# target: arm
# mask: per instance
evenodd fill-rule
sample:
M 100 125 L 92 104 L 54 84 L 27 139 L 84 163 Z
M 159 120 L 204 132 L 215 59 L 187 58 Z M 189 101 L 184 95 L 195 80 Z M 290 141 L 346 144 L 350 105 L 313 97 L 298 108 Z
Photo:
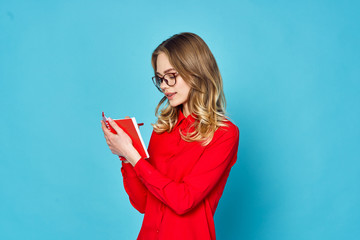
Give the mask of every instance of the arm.
M 142 181 L 148 190 L 150 192 L 179 215 L 185 214 L 193 209 L 212 191 L 225 172 L 235 163 L 239 139 L 239 130 L 234 126 L 220 136 L 209 144 L 193 169 L 191 173 L 180 182 L 176 182 L 169 178 L 163 175 L 144 159 L 140 159 L 136 164 L 134 168 L 135 172 Z
M 131 164 L 129 163 L 122 162 L 122 166 L 121 170 L 123 178 L 123 182 L 125 190 L 129 196 L 130 203 L 131 203 L 133 207 L 139 211 L 141 213 L 145 213 L 146 202 L 147 196 L 147 190 L 143 184 L 139 179 L 136 174 Z
M 123 177 L 123 181 L 125 190 L 129 196 L 130 201 L 134 208 L 136 208 L 139 212 L 144 213 L 146 204 L 147 190 L 138 178 L 134 170 L 129 161 L 126 160 L 122 162 L 122 166 L 121 170 Z M 140 156 L 133 146 L 130 137 L 119 127 L 111 119 L 109 123 L 113 126 L 117 133 L 115 134 L 108 130 L 104 122 L 101 120 L 102 128 L 106 141 L 111 151 L 115 154 L 119 156 L 123 156 L 128 157 L 132 159 L 140 158 Z

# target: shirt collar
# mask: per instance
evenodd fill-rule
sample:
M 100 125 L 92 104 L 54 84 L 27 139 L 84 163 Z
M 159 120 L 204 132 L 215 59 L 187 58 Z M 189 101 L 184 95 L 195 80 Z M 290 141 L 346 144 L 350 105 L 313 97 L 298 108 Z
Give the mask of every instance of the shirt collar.
M 178 125 L 184 120 L 188 123 L 190 124 L 194 122 L 195 120 L 195 119 L 192 115 L 191 113 L 189 116 L 185 117 L 181 109 L 179 109 L 178 116 L 178 120 L 176 125 Z

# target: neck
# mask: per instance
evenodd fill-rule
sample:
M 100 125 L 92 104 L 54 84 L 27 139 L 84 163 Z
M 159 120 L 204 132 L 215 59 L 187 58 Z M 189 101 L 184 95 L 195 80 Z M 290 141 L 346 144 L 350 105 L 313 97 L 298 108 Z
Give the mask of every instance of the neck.
M 185 103 L 184 105 L 183 103 L 182 112 L 185 117 L 188 117 L 190 114 L 189 109 L 187 103 Z

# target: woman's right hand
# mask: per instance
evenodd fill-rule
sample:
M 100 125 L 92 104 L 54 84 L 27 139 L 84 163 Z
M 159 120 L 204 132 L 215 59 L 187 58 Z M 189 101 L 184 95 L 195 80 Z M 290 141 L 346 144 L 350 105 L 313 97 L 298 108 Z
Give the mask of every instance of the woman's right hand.
M 116 155 L 125 157 L 125 163 L 130 163 L 134 166 L 140 158 L 141 157 L 135 148 L 133 147 L 131 138 L 110 118 L 109 119 L 109 123 L 114 129 L 117 133 L 115 134 L 110 131 L 106 126 L 104 122 L 105 121 L 101 121 L 102 127 L 106 141 L 112 153 Z M 129 118 L 128 116 L 124 118 Z

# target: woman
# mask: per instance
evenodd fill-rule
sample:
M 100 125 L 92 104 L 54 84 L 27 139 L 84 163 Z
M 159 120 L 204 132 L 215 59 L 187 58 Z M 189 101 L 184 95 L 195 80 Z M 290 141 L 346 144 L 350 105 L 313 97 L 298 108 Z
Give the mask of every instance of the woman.
M 153 126 L 153 130 L 148 149 L 150 158 L 145 160 L 139 154 L 132 145 L 130 138 L 110 119 L 110 124 L 116 130 L 118 134 L 111 133 L 102 121 L 102 127 L 109 148 L 115 154 L 127 158 L 122 164 L 123 183 L 131 203 L 139 212 L 144 213 L 144 218 L 138 239 L 187 239 L 215 239 L 215 230 L 213 217 L 231 168 L 236 161 L 239 138 L 238 128 L 225 117 L 225 101 L 221 76 L 216 61 L 206 43 L 198 35 L 191 33 L 182 33 L 175 35 L 161 43 L 154 51 L 152 55 L 152 64 L 155 74 L 153 78 L 154 84 L 164 95 L 156 109 L 157 122 Z

